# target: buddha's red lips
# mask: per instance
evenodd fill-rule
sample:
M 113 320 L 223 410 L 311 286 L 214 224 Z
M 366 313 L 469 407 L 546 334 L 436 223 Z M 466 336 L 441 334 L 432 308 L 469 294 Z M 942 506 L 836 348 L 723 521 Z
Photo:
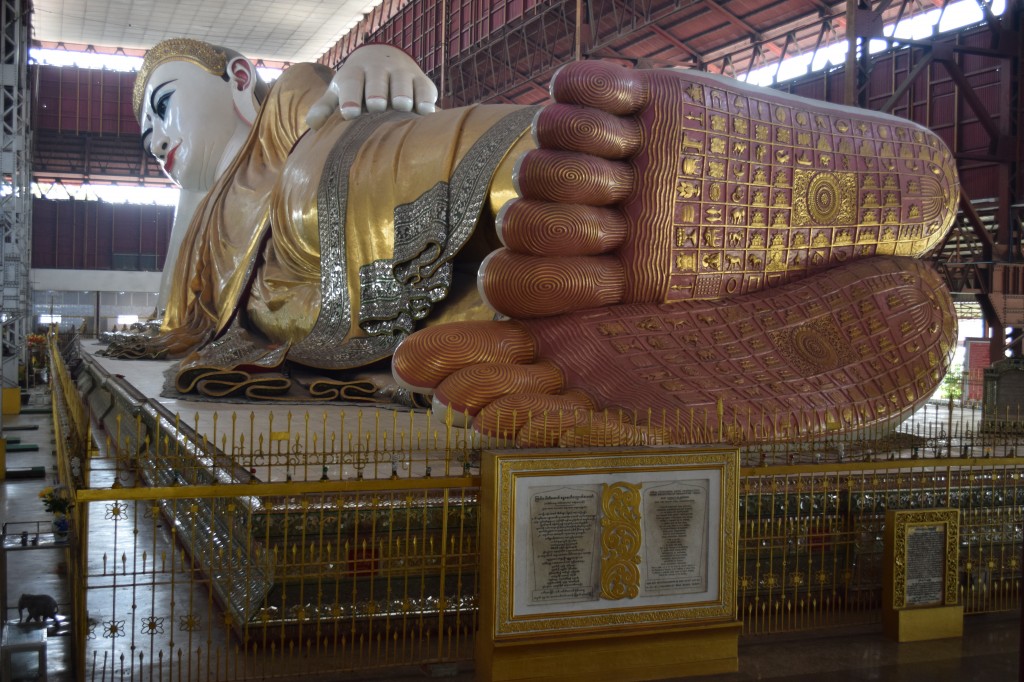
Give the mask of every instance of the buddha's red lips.
M 164 164 L 164 168 L 167 173 L 170 173 L 173 167 L 174 163 L 175 155 L 179 145 L 176 145 L 167 155 Z

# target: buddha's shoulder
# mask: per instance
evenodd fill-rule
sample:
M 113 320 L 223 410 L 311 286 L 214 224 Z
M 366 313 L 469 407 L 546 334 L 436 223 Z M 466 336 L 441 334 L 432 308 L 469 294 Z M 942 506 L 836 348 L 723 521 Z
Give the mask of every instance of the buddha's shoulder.
M 314 84 L 325 85 L 331 81 L 333 73 L 330 69 L 322 64 L 303 62 L 288 67 L 274 83 L 271 89 L 278 90 L 306 89 Z

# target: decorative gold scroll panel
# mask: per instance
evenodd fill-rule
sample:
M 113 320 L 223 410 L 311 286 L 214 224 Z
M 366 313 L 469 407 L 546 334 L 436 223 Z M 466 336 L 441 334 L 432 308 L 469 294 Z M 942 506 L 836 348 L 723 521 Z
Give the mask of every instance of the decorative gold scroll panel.
M 642 540 L 640 505 L 641 501 L 640 484 L 635 485 L 624 482 L 619 482 L 604 486 L 602 497 L 602 527 L 601 598 L 613 600 L 638 597 L 640 586 L 640 551 Z

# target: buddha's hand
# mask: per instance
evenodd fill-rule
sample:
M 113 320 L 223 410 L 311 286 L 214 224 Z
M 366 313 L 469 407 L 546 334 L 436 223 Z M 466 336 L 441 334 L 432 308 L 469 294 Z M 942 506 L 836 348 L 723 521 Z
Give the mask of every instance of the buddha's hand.
M 326 92 L 311 108 L 306 121 L 313 130 L 319 129 L 332 114 L 339 111 L 345 120 L 353 119 L 364 113 L 384 112 L 389 107 L 397 111 L 415 111 L 420 114 L 434 113 L 438 94 L 437 88 L 409 55 L 397 48 L 385 45 L 366 45 L 353 52 L 335 74 Z

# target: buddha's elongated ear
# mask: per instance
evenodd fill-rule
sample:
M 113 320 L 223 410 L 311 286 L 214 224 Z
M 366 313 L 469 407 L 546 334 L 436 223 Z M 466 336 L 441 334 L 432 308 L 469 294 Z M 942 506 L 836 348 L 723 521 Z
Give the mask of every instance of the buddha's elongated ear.
M 247 59 L 240 57 L 236 57 L 228 64 L 227 69 L 230 77 L 232 81 L 240 91 L 251 84 L 253 72 L 253 66 Z
M 252 125 L 256 117 L 258 104 L 255 97 L 255 85 L 257 78 L 253 64 L 247 59 L 243 57 L 235 57 L 228 62 L 226 70 L 234 101 L 236 112 L 248 125 Z

